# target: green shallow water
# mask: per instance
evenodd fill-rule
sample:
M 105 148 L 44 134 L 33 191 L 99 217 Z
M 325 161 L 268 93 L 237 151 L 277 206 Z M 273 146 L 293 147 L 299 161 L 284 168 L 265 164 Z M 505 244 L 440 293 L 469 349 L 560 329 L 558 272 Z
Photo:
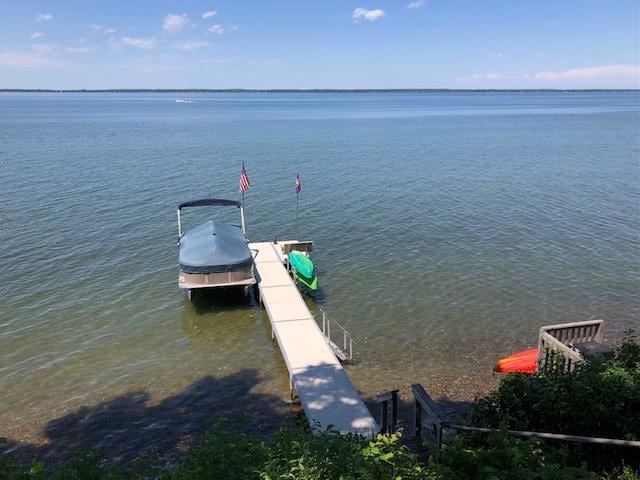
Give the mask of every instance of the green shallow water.
M 2 209 L 0 292 L 0 434 L 18 445 L 47 442 L 59 450 L 85 439 L 125 456 L 155 444 L 172 447 L 214 418 L 248 411 L 253 428 L 267 430 L 287 416 L 288 376 L 279 352 L 271 342 L 266 314 L 241 299 L 210 298 L 194 307 L 177 290 L 176 204 L 210 194 L 236 199 L 240 164 L 244 160 L 253 186 L 246 196 L 248 233 L 254 241 L 295 236 L 295 171 L 301 170 L 300 234 L 317 242 L 314 257 L 321 285 L 318 302 L 307 301 L 314 312 L 320 307 L 353 332 L 359 361 L 348 373 L 365 397 L 420 381 L 432 394 L 464 402 L 495 384 L 490 370 L 498 357 L 535 344 L 539 325 L 603 317 L 611 337 L 619 338 L 625 329 L 640 327 L 640 93 L 193 94 L 193 104 L 176 104 L 168 94 L 0 94 L 0 146 Z M 196 213 L 186 221 L 202 220 Z

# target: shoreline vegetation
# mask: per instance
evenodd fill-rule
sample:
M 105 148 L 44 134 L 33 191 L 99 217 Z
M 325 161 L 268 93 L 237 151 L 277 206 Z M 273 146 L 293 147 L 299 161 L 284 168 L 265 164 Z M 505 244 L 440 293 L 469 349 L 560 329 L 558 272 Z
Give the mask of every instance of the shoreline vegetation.
M 573 92 L 580 93 L 607 92 L 640 92 L 640 89 L 462 89 L 428 88 L 384 89 L 324 89 L 320 88 L 308 89 L 254 89 L 232 88 L 214 89 L 198 88 L 176 89 L 74 89 L 21 89 L 1 88 L 0 93 L 569 93 Z
M 0 452 L 7 449 L 13 453 L 0 455 L 0 479 L 52 479 L 56 480 L 121 479 L 193 480 L 218 478 L 248 480 L 294 479 L 299 480 L 372 480 L 376 479 L 455 480 L 461 479 L 518 480 L 640 480 L 640 448 L 608 445 L 594 445 L 535 439 L 519 439 L 509 436 L 506 430 L 512 428 L 640 441 L 640 346 L 631 334 L 616 352 L 614 358 L 596 358 L 569 372 L 557 369 L 532 375 L 517 374 L 503 377 L 497 390 L 474 402 L 470 420 L 473 425 L 498 429 L 490 434 L 460 434 L 446 441 L 439 457 L 422 445 L 411 445 L 401 441 L 402 433 L 379 435 L 371 441 L 356 435 L 342 435 L 331 430 L 314 436 L 305 425 L 297 428 L 285 426 L 268 438 L 243 433 L 241 424 L 222 421 L 193 441 L 185 450 L 159 453 L 146 444 L 133 462 L 122 462 L 88 445 L 75 452 L 74 456 L 46 465 L 37 458 L 23 458 L 5 439 L 0 439 Z

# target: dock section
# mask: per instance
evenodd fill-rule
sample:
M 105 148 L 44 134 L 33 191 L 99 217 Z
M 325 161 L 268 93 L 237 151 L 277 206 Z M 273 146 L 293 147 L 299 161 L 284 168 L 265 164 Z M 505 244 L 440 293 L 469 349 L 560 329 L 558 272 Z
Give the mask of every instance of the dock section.
M 284 265 L 285 256 L 280 242 L 249 243 L 249 247 L 253 251 L 260 299 L 269 317 L 274 337 L 277 341 L 289 372 L 291 387 L 296 391 L 311 427 L 316 431 L 324 431 L 330 426 L 341 433 L 355 433 L 370 437 L 378 432 L 377 425 L 322 333 Z

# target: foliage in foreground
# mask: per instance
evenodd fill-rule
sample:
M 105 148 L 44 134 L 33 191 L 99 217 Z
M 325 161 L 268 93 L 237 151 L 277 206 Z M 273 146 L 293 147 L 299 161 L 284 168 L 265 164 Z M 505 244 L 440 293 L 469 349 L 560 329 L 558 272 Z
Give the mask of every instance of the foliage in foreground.
M 135 480 L 149 479 L 168 480 L 205 480 L 218 479 L 241 480 L 282 480 L 286 479 L 307 480 L 381 480 L 456 480 L 460 479 L 519 480 L 640 480 L 632 470 L 624 469 L 607 476 L 590 472 L 584 467 L 566 467 L 564 458 L 551 458 L 546 455 L 538 442 L 530 440 L 515 440 L 500 433 L 490 435 L 483 447 L 475 447 L 466 437 L 460 437 L 444 449 L 440 464 L 431 460 L 426 464 L 419 462 L 417 456 L 399 443 L 399 434 L 390 437 L 380 436 L 372 442 L 356 436 L 343 436 L 331 432 L 315 436 L 305 431 L 282 429 L 270 443 L 241 433 L 225 431 L 211 431 L 180 460 L 167 466 L 163 458 L 149 458 L 125 467 L 107 463 L 94 451 L 82 451 L 77 456 L 47 472 L 39 464 L 25 465 L 10 457 L 0 457 L 0 479 L 5 480 Z
M 357 436 L 342 436 L 332 431 L 316 436 L 304 430 L 283 428 L 269 441 L 220 426 L 207 433 L 182 458 L 172 459 L 147 455 L 126 466 L 110 464 L 95 450 L 82 450 L 75 457 L 48 470 L 38 463 L 24 464 L 11 455 L 0 455 L 0 480 L 140 480 L 144 479 L 173 480 L 225 479 L 234 480 L 349 480 L 454 480 L 463 479 L 516 480 L 640 480 L 636 472 L 624 465 L 640 466 L 638 449 L 580 445 L 515 439 L 501 432 L 485 436 L 460 435 L 443 448 L 440 461 L 422 461 L 399 442 L 400 435 L 379 436 L 372 442 Z M 488 426 L 600 436 L 640 440 L 640 346 L 626 342 L 613 360 L 592 362 L 571 373 L 547 375 L 505 377 L 497 391 L 475 403 L 474 422 Z
M 640 345 L 626 341 L 617 352 L 613 360 L 598 360 L 582 364 L 573 372 L 531 376 L 515 375 L 505 377 L 496 391 L 474 403 L 473 422 L 478 425 L 499 428 L 505 425 L 514 430 L 526 430 L 631 440 L 640 440 Z M 640 453 L 637 448 L 628 448 L 564 444 L 560 448 L 565 448 L 574 461 L 587 463 L 592 469 L 620 465 L 621 460 L 632 465 L 640 465 Z

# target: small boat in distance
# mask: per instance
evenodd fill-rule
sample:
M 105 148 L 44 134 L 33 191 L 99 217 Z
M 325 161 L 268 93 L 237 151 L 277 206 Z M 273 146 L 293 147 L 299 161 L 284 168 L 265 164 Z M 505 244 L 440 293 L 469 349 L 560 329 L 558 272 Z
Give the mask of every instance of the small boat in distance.
M 176 98 L 175 103 L 194 103 L 190 100 L 186 99 L 177 99 Z
M 247 287 L 256 283 L 254 272 L 254 263 L 245 233 L 243 207 L 241 202 L 230 200 L 206 198 L 182 203 L 178 206 L 179 264 L 179 288 L 186 290 L 190 299 L 193 290 L 205 288 L 224 287 Z M 234 206 L 239 208 L 241 224 L 235 225 L 217 222 L 210 220 L 187 231 L 182 233 L 181 213 L 183 209 L 203 206 Z

